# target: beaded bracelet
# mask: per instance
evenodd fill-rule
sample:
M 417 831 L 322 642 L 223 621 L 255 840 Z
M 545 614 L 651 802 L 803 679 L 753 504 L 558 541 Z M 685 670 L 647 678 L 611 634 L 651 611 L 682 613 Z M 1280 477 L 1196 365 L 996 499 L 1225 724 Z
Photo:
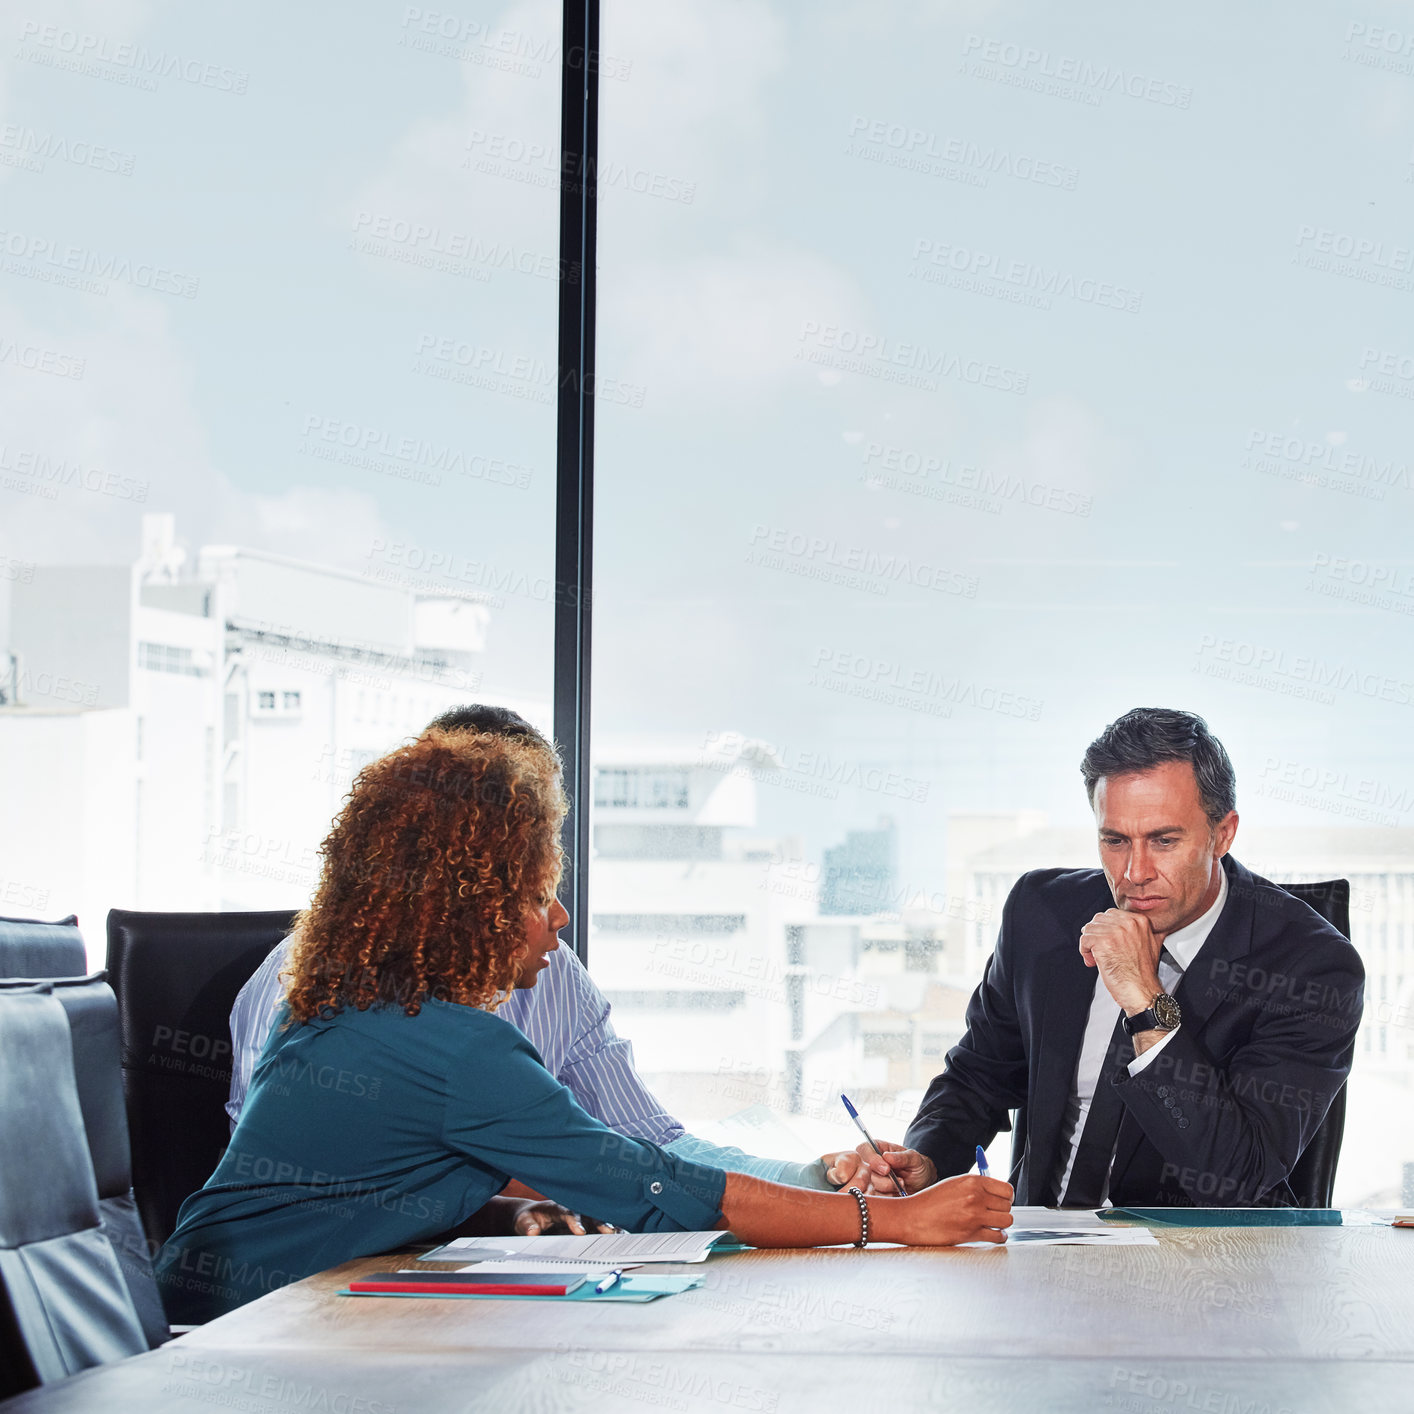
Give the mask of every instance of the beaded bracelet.
M 870 1221 L 866 1198 L 863 1192 L 856 1186 L 852 1186 L 847 1190 L 850 1195 L 855 1197 L 860 1211 L 861 1231 L 860 1238 L 852 1245 L 861 1249 L 867 1247 L 870 1236 Z

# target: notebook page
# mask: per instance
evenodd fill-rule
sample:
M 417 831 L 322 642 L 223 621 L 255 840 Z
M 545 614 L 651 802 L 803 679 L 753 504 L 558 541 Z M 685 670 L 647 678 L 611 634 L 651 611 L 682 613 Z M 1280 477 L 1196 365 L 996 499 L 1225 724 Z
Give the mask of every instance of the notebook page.
M 460 1238 L 419 1258 L 423 1261 L 479 1262 L 511 1259 L 584 1264 L 605 1264 L 618 1267 L 657 1262 L 704 1262 L 713 1244 L 727 1236 L 723 1231 L 706 1232 L 673 1232 L 638 1234 L 619 1233 L 578 1236 L 490 1237 Z

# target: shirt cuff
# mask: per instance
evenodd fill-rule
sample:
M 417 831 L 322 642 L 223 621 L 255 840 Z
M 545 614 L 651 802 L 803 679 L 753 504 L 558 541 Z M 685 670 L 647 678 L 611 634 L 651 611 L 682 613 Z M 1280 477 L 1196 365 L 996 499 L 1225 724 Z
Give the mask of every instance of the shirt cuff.
M 838 1191 L 837 1187 L 827 1179 L 825 1165 L 819 1159 L 809 1162 L 783 1161 L 777 1182 L 791 1186 L 833 1193 Z
M 1169 1031 L 1157 1042 L 1128 1064 L 1128 1074 L 1132 1077 L 1136 1076 L 1144 1070 L 1177 1032 L 1182 1027 L 1176 1027 Z
M 726 1179 L 725 1171 L 682 1159 L 670 1160 L 670 1164 L 659 1169 L 657 1175 L 646 1176 L 642 1181 L 643 1196 L 647 1203 L 658 1209 L 684 1231 L 711 1231 L 724 1219 L 721 1209 Z

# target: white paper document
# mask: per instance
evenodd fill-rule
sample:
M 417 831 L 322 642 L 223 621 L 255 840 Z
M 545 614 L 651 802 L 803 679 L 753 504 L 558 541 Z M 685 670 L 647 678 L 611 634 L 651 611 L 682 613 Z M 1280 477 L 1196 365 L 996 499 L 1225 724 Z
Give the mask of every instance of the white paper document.
M 1014 1205 L 1012 1211 L 1014 1222 L 1013 1231 L 1024 1228 L 1071 1229 L 1090 1230 L 1103 1225 L 1097 1210 L 1077 1208 L 1059 1209 L 1036 1206 Z
M 1008 1229 L 1007 1245 L 1052 1246 L 1056 1245 L 1153 1246 L 1159 1245 L 1157 1239 L 1149 1229 L 1140 1227 L 1119 1228 L 1106 1226 L 1047 1228 L 1037 1226 Z
M 690 1263 L 705 1261 L 713 1245 L 729 1235 L 723 1231 L 705 1232 L 671 1232 L 640 1234 L 627 1233 L 553 1236 L 472 1237 L 457 1239 L 419 1258 L 423 1261 L 483 1262 L 515 1258 L 517 1265 L 527 1259 L 557 1264 L 590 1264 L 618 1267 L 667 1262 Z
M 496 1272 L 537 1273 L 554 1273 L 562 1275 L 582 1275 L 587 1278 L 608 1276 L 611 1272 L 622 1270 L 632 1264 L 622 1264 L 618 1267 L 612 1267 L 603 1263 L 575 1262 L 565 1259 L 548 1260 L 519 1257 L 479 1261 L 458 1267 L 455 1274 L 470 1273 L 492 1274 Z
M 1055 1246 L 1059 1245 L 1148 1246 L 1159 1245 L 1150 1228 L 1098 1222 L 1094 1210 L 1059 1210 L 1040 1207 L 1018 1206 L 1013 1208 L 1013 1226 L 1007 1230 L 1007 1246 Z M 982 1248 L 994 1246 L 988 1243 L 969 1243 L 965 1246 Z

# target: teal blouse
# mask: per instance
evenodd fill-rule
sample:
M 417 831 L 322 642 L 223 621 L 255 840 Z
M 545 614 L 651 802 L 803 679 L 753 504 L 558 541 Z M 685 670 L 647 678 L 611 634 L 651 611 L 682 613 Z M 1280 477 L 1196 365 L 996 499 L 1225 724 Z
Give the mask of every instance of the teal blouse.
M 720 1222 L 725 1173 L 672 1155 L 652 1143 L 622 1135 L 590 1116 L 546 1069 L 525 1034 L 490 1012 L 432 1000 L 415 1017 L 386 1005 L 285 1028 L 283 1011 L 256 1066 L 248 1099 L 226 1153 L 205 1187 L 187 1199 L 156 1266 L 170 1321 L 202 1322 L 295 1280 L 356 1257 L 405 1247 L 459 1225 L 514 1178 L 568 1207 L 632 1231 L 709 1230 Z

